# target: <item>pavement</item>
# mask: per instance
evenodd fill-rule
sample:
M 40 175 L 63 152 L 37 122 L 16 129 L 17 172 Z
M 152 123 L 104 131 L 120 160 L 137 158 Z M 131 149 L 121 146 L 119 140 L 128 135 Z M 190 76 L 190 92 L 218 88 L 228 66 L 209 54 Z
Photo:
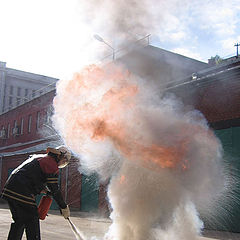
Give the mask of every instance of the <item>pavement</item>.
M 50 210 L 48 215 L 44 221 L 40 221 L 41 229 L 41 238 L 44 240 L 76 240 L 75 236 L 71 229 L 69 222 L 63 218 L 57 210 Z M 71 213 L 71 220 L 74 224 L 84 235 L 88 240 L 95 236 L 98 239 L 102 239 L 104 235 L 107 231 L 111 223 L 111 219 L 97 216 L 90 214 L 73 211 Z M 6 240 L 11 222 L 12 222 L 11 215 L 7 204 L 0 204 L 0 240 Z M 203 236 L 198 240 L 240 240 L 240 234 L 228 233 L 229 232 L 224 232 L 204 231 Z M 26 240 L 25 233 L 23 239 Z

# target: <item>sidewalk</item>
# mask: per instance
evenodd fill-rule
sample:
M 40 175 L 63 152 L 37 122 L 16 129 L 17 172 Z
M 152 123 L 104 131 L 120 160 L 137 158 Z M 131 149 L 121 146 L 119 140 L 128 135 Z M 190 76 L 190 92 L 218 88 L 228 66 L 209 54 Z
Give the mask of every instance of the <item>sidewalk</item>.
M 43 240 L 74 240 L 76 239 L 69 225 L 68 221 L 63 218 L 58 211 L 51 210 L 48 215 L 46 219 L 40 222 L 41 226 L 41 236 Z M 71 212 L 71 220 L 79 230 L 85 234 L 85 236 L 88 240 L 95 236 L 99 239 L 101 239 L 107 231 L 111 223 L 110 219 L 104 218 L 100 218 L 92 216 L 78 212 Z M 10 212 L 8 208 L 7 204 L 0 204 L 0 240 L 6 240 L 8 233 L 11 221 L 12 221 Z M 219 232 L 213 232 L 209 231 L 204 234 L 206 236 L 199 238 L 202 240 L 212 240 L 216 239 L 223 240 L 240 240 L 240 234 L 225 233 Z M 25 234 L 22 240 L 26 240 Z
M 45 220 L 40 221 L 41 229 L 41 235 L 42 239 L 47 240 L 74 240 L 76 239 L 73 233 L 67 220 L 62 217 L 58 211 L 51 210 Z M 95 236 L 100 238 L 103 237 L 108 228 L 111 223 L 108 219 L 99 219 L 91 217 L 92 218 L 83 217 L 79 217 L 73 212 L 70 219 L 78 229 L 82 231 L 88 239 L 91 237 Z M 10 225 L 12 221 L 10 212 L 6 204 L 0 206 L 0 240 L 6 240 L 8 233 Z M 22 240 L 26 240 L 25 234 Z

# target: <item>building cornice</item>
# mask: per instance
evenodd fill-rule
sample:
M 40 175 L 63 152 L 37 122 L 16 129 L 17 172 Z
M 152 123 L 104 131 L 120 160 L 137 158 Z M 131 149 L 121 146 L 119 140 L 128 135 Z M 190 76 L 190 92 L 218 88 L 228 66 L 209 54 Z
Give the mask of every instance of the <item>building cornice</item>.
M 59 136 L 57 135 L 53 135 L 43 138 L 41 138 L 36 140 L 25 142 L 24 143 L 20 142 L 15 144 L 9 145 L 4 147 L 0 147 L 0 154 L 2 154 L 1 151 L 9 149 L 14 148 L 30 145 L 36 143 L 36 144 L 41 142 L 48 141 L 52 140 L 59 141 Z

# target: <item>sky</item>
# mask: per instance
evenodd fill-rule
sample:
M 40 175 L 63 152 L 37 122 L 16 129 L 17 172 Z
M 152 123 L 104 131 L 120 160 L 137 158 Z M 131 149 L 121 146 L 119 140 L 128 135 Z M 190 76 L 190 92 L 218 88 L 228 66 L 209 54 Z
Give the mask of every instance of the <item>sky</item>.
M 98 33 L 109 45 L 117 49 L 116 34 L 110 31 L 105 31 L 114 24 L 115 18 L 111 19 L 115 13 L 120 14 L 124 17 L 131 6 L 124 6 L 130 1 L 122 0 L 104 0 L 100 1 L 90 0 L 0 0 L 0 21 L 1 25 L 0 40 L 0 61 L 7 63 L 7 67 L 58 78 L 71 78 L 74 73 L 81 70 L 84 65 L 97 62 L 112 53 L 112 49 L 102 42 L 96 40 L 93 36 Z M 240 42 L 240 0 L 147 0 L 138 0 L 146 9 L 137 8 L 144 15 L 145 10 L 149 13 L 139 21 L 144 21 L 144 31 L 140 32 L 140 28 L 134 29 L 135 39 L 139 39 L 151 33 L 150 44 L 174 52 L 206 62 L 212 56 L 218 55 L 224 58 L 236 55 L 235 43 Z M 119 3 L 121 11 L 113 11 L 109 9 L 117 8 Z M 135 21 L 128 16 L 127 21 Z M 96 2 L 104 3 L 96 6 Z

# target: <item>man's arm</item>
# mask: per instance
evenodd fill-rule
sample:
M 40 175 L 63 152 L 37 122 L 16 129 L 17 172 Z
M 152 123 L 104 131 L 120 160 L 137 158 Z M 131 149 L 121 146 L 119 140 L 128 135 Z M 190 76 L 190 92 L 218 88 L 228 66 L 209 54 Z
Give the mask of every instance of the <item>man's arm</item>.
M 65 209 L 67 206 L 67 205 L 63 199 L 61 192 L 59 188 L 58 181 L 58 174 L 47 174 L 47 186 L 51 192 L 52 195 L 54 199 L 57 203 L 61 209 Z

